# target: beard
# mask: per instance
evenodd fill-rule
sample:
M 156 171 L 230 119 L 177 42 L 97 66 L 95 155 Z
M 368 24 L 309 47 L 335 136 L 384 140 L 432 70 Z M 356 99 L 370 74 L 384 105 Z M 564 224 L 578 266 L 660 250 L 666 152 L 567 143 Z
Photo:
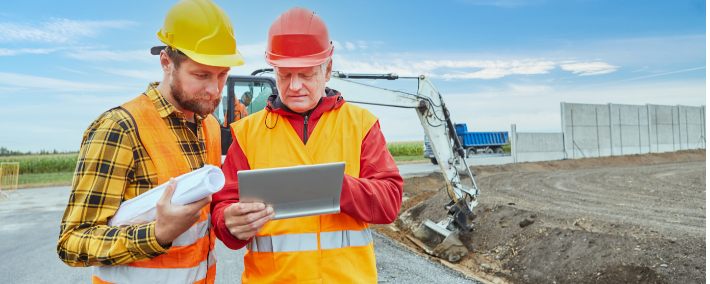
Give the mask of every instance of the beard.
M 183 109 L 193 112 L 198 115 L 203 116 L 207 116 L 215 111 L 221 101 L 221 96 L 217 96 L 215 100 L 205 102 L 203 99 L 209 99 L 211 95 L 201 92 L 192 96 L 186 94 L 182 88 L 180 78 L 175 75 L 176 71 L 171 77 L 171 95 Z

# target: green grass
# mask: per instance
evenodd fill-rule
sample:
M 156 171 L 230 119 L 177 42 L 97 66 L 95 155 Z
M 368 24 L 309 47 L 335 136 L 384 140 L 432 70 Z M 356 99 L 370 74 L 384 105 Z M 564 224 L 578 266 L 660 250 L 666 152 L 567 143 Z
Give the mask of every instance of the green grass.
M 502 147 L 505 153 L 510 153 L 511 151 L 511 147 L 508 143 L 508 145 L 503 145 Z
M 390 152 L 394 157 L 403 156 L 417 156 L 422 157 L 424 154 L 423 141 L 413 141 L 409 142 L 391 142 L 386 144 Z
M 393 156 L 395 162 L 399 162 L 417 160 L 429 160 L 429 158 L 424 158 L 423 155 L 417 155 L 415 156 Z
M 77 166 L 78 154 L 59 154 L 57 155 L 36 155 L 20 156 L 0 157 L 0 162 L 19 162 L 20 164 L 19 172 L 21 175 L 26 174 L 55 173 L 62 173 L 73 172 Z
M 31 184 L 59 183 L 71 182 L 73 177 L 73 172 L 58 172 L 56 173 L 39 173 L 23 174 L 19 175 L 18 181 L 18 185 Z

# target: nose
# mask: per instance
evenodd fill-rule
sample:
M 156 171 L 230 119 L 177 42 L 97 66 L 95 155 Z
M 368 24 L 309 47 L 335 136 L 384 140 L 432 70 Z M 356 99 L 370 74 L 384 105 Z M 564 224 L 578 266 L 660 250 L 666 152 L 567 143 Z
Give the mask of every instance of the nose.
M 205 92 L 211 96 L 213 97 L 219 95 L 219 88 L 220 86 L 218 78 L 214 77 L 216 78 L 212 78 L 208 83 L 205 89 Z
M 290 81 L 289 89 L 293 92 L 297 93 L 302 89 L 303 85 L 303 83 L 300 77 L 301 76 L 293 75 L 292 74 Z

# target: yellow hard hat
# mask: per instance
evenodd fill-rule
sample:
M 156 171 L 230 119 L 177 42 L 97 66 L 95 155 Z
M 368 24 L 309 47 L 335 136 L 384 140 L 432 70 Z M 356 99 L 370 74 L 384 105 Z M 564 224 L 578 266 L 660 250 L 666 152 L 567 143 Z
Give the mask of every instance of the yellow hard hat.
M 220 7 L 208 0 L 184 0 L 173 6 L 166 15 L 162 28 L 157 34 L 160 41 L 180 51 L 196 62 L 207 65 L 224 67 L 239 66 L 245 63 L 244 59 L 237 49 L 232 23 L 227 15 Z

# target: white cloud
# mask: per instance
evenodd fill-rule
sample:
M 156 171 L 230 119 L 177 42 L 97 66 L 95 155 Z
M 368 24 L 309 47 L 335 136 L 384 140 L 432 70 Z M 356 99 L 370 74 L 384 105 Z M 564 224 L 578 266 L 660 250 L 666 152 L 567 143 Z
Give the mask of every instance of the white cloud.
M 705 69 L 707 68 L 704 65 L 703 67 L 699 67 L 687 69 L 668 72 L 638 77 L 631 78 L 620 80 L 608 82 L 601 83 L 587 86 L 580 87 L 579 89 L 580 89 L 597 86 L 617 83 L 629 81 L 642 79 L 666 75 L 680 73 L 698 70 Z
M 61 67 L 57 66 L 57 68 L 70 72 L 76 73 L 79 74 L 88 75 L 90 74 L 82 71 L 80 71 L 76 70 L 63 67 Z
M 343 47 L 340 43 L 340 42 L 333 40 L 332 42 L 334 47 L 335 47 L 336 50 L 342 50 L 343 48 Z
M 264 43 L 250 44 L 242 45 L 238 45 L 237 48 L 243 57 L 248 58 L 264 58 L 267 43 L 263 42 Z
M 106 68 L 97 68 L 103 71 L 113 74 L 129 77 L 141 79 L 157 81 L 161 81 L 163 77 L 163 73 L 160 69 L 151 71 L 145 70 L 132 70 L 128 69 Z
M 0 56 L 12 56 L 24 54 L 47 54 L 55 51 L 59 49 L 60 48 L 44 49 L 32 49 L 28 48 L 16 49 L 12 49 L 0 48 Z
M 99 106 L 114 105 L 119 104 L 124 101 L 131 98 L 130 97 L 126 98 L 126 96 L 112 96 L 98 95 L 78 94 L 76 95 L 64 94 L 53 95 L 54 98 L 63 103 L 74 105 L 84 105 Z
M 510 88 L 517 94 L 525 95 L 530 94 L 547 93 L 553 91 L 553 88 L 549 86 L 541 85 L 521 85 L 509 84 Z
M 85 61 L 90 61 L 94 62 L 99 61 L 109 61 L 132 62 L 138 61 L 147 62 L 153 61 L 158 62 L 158 57 L 151 55 L 149 49 L 142 50 L 124 51 L 96 50 L 88 49 L 81 49 L 66 53 L 66 56 Z
M 126 21 L 80 21 L 64 19 L 57 19 L 53 18 L 50 22 L 39 23 L 39 25 L 27 25 L 15 23 L 0 23 L 0 41 L 13 42 L 21 42 L 25 41 L 36 42 L 63 43 L 72 41 L 82 37 L 93 37 L 99 34 L 100 31 L 107 28 L 124 28 L 135 24 L 134 22 Z
M 613 72 L 617 70 L 618 66 L 614 66 L 604 62 L 576 62 L 578 63 L 561 64 L 560 67 L 564 70 L 571 71 L 576 74 L 577 73 L 581 73 L 580 76 L 597 75 L 609 73 Z
M 520 74 L 524 75 L 545 74 L 555 67 L 557 63 L 551 61 L 531 59 L 503 61 L 499 60 L 495 61 L 489 60 L 432 60 L 414 61 L 398 59 L 388 60 L 375 60 L 371 63 L 360 60 L 350 60 L 337 54 L 334 58 L 335 70 L 354 73 L 396 73 L 401 76 L 416 76 L 424 74 L 434 78 L 441 78 L 446 80 L 455 79 L 495 79 L 510 75 Z M 474 71 L 455 71 L 450 69 L 478 69 Z M 439 69 L 448 69 L 443 72 L 434 72 Z
M 51 78 L 28 75 L 13 73 L 0 72 L 0 84 L 5 85 L 21 87 L 26 87 L 34 89 L 41 89 L 59 91 L 111 91 L 122 90 L 123 88 L 115 86 L 98 84 L 75 82 Z
M 406 54 L 407 55 L 391 54 L 384 58 L 355 59 L 351 56 L 338 55 L 334 55 L 334 69 L 348 73 L 395 73 L 401 76 L 417 76 L 423 74 L 433 78 L 438 78 L 446 80 L 459 79 L 496 79 L 511 75 L 532 75 L 547 74 L 558 66 L 566 70 L 583 75 L 596 75 L 614 72 L 618 66 L 614 66 L 604 62 L 581 63 L 574 61 L 553 61 L 542 59 L 498 60 L 415 60 L 416 55 Z
M 353 43 L 349 42 L 346 42 L 346 46 L 345 44 L 346 49 L 350 50 L 351 51 L 356 49 L 356 47 Z
M 366 49 L 368 48 L 367 43 L 368 42 L 362 41 L 358 41 L 358 47 L 361 49 Z

